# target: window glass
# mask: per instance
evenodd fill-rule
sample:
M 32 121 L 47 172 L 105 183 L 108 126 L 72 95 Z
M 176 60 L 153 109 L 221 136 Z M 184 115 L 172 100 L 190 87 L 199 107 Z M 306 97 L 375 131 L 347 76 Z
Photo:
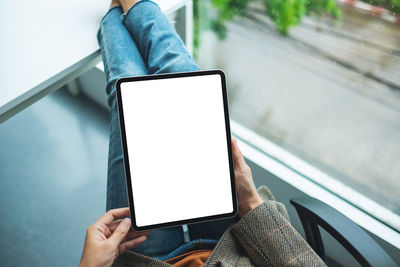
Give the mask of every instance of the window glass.
M 218 68 L 224 70 L 227 76 L 231 118 L 277 144 L 381 204 L 395 213 L 400 214 L 400 5 L 398 0 L 377 0 L 362 2 L 345 0 L 246 0 L 198 0 L 194 2 L 195 26 L 195 57 L 202 69 Z

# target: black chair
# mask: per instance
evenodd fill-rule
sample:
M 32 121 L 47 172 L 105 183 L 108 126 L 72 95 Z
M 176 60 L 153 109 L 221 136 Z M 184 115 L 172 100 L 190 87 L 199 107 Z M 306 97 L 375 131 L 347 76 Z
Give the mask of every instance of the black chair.
M 305 196 L 292 198 L 290 202 L 296 209 L 302 223 L 305 233 L 307 242 L 320 257 L 325 261 L 325 252 L 323 243 L 318 226 L 322 227 L 342 245 L 362 266 L 397 266 L 393 259 L 380 247 L 374 239 L 355 223 L 332 207 L 314 198 Z

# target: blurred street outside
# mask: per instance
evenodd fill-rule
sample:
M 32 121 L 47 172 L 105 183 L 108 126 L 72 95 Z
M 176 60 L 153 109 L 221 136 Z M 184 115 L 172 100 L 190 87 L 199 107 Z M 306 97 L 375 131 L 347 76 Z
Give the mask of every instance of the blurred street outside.
M 258 6 L 252 6 L 245 16 L 228 23 L 228 34 L 226 39 L 221 41 L 210 31 L 202 32 L 198 55 L 198 63 L 202 69 L 219 68 L 225 71 L 227 78 L 231 118 L 278 144 L 395 212 L 400 215 L 400 26 L 383 20 L 356 9 L 348 7 L 341 7 L 343 15 L 340 21 L 334 22 L 327 19 L 305 18 L 300 26 L 291 29 L 289 36 L 282 36 L 274 30 L 274 25 Z

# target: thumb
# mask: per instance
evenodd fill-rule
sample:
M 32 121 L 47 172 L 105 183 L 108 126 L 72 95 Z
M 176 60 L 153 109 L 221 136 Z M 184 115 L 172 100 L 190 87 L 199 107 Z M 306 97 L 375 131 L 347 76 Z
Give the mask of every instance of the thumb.
M 234 160 L 235 168 L 237 167 L 240 168 L 244 165 L 246 164 L 242 154 L 238 146 L 237 141 L 236 139 L 232 139 L 232 152 Z
M 126 218 L 122 220 L 118 226 L 114 231 L 112 235 L 109 237 L 109 241 L 110 241 L 117 247 L 119 246 L 121 242 L 123 242 L 125 238 L 129 231 L 131 224 L 131 220 L 128 218 Z

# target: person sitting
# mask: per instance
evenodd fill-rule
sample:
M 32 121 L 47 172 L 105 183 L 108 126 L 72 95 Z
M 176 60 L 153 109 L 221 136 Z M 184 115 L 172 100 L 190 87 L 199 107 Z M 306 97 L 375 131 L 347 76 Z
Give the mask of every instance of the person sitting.
M 101 21 L 97 37 L 100 45 L 107 81 L 106 91 L 111 109 L 110 118 L 110 133 L 107 190 L 107 212 L 97 221 L 88 228 L 79 267 L 101 266 L 246 266 L 325 266 L 324 262 L 317 256 L 307 243 L 291 225 L 284 205 L 276 201 L 267 187 L 263 186 L 256 190 L 251 171 L 238 147 L 236 140 L 232 141 L 235 181 L 238 200 L 238 215 L 232 218 L 188 225 L 190 241 L 185 242 L 182 227 L 174 227 L 143 232 L 136 232 L 131 229 L 128 206 L 116 98 L 115 84 L 118 78 L 163 73 L 197 71 L 198 67 L 174 29 L 160 10 L 156 3 L 146 0 L 113 0 L 109 10 Z

